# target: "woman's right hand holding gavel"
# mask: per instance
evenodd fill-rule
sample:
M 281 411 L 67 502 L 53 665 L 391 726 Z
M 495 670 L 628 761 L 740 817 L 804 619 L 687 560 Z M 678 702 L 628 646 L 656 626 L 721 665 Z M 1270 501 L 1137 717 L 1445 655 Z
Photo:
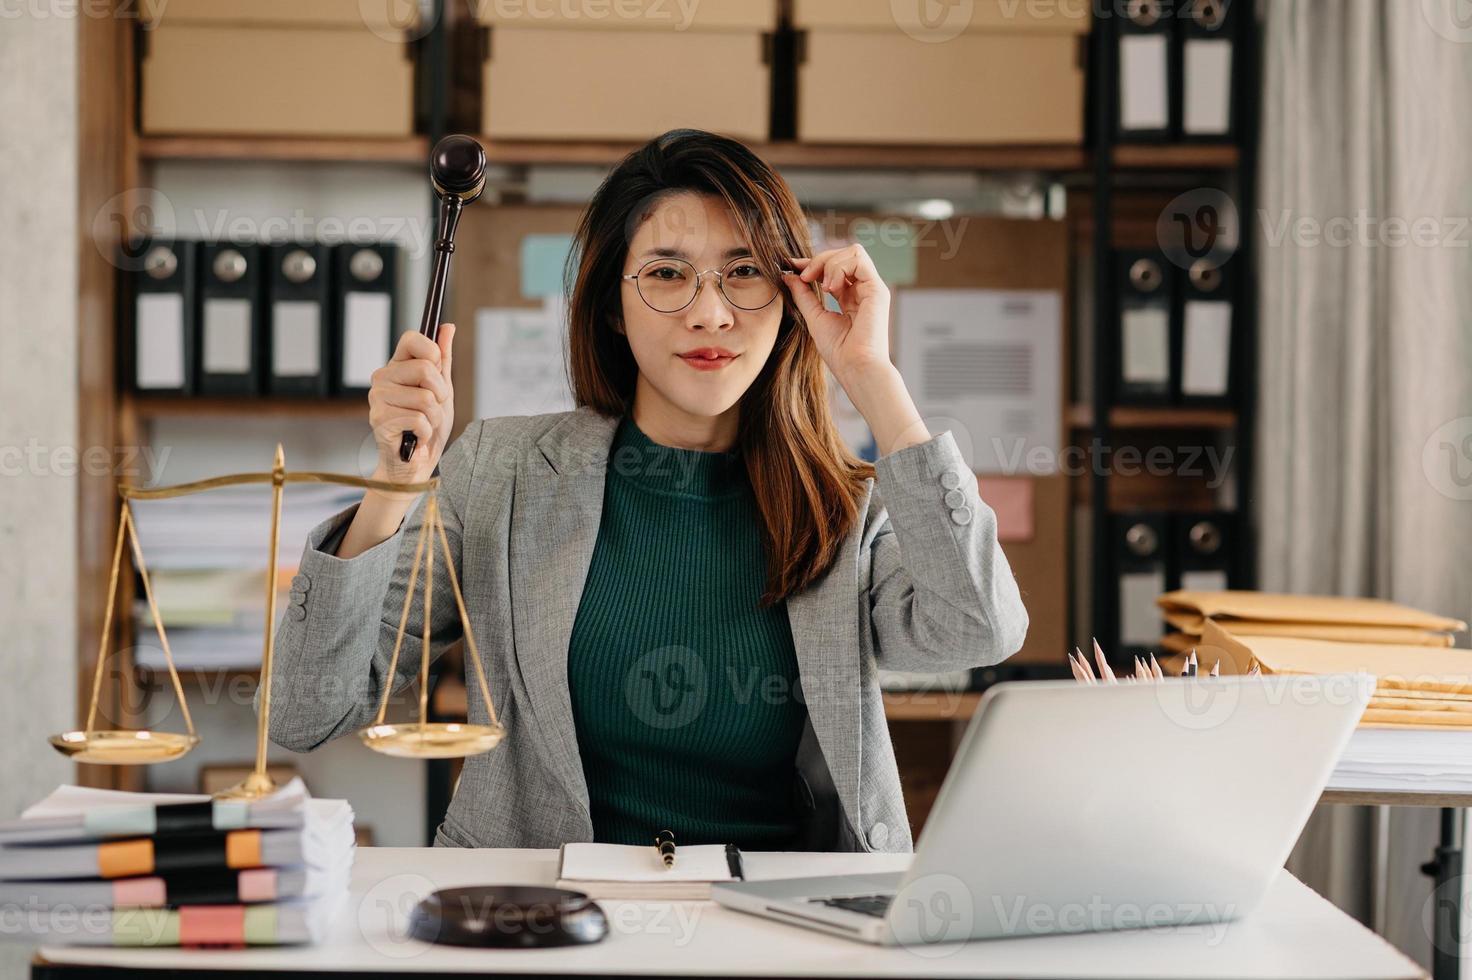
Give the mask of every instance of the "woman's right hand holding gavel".
M 402 335 L 389 362 L 374 372 L 368 397 L 370 422 L 378 452 L 378 462 L 371 479 L 399 483 L 418 483 L 430 479 L 447 443 L 454 418 L 453 388 L 451 375 L 454 324 L 442 324 L 436 341 L 414 331 Z M 395 534 L 418 494 L 369 489 L 336 553 L 338 558 L 352 558 Z M 405 431 L 415 433 L 419 444 L 408 463 L 400 461 L 400 444 Z

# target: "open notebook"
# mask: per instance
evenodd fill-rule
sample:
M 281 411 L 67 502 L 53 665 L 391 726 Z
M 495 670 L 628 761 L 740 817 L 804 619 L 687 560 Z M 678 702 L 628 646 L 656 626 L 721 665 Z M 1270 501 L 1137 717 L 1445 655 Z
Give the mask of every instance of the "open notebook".
M 665 867 L 657 849 L 652 846 L 578 842 L 564 844 L 560 850 L 558 887 L 580 891 L 594 898 L 673 900 L 708 900 L 712 882 L 743 880 L 740 851 L 732 845 L 711 844 L 678 846 L 674 868 Z

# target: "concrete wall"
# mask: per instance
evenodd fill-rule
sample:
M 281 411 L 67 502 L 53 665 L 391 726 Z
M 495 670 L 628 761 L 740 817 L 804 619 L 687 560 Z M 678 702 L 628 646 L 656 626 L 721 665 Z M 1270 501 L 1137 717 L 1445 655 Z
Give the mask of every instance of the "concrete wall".
M 47 745 L 45 737 L 72 725 L 76 708 L 76 499 L 77 435 L 77 19 L 26 12 L 0 21 L 0 261 L 0 635 L 0 744 L 3 748 L 0 812 L 7 819 L 73 775 L 73 767 Z M 23 977 L 30 954 L 28 946 L 0 944 L 0 977 Z

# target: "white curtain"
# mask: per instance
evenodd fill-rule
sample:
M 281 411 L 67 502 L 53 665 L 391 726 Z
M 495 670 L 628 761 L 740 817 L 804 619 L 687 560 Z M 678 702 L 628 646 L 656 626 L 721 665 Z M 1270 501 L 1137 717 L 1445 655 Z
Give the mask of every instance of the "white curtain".
M 1472 620 L 1472 183 L 1472 7 L 1464 0 L 1267 0 L 1261 4 L 1263 80 L 1259 203 L 1254 223 L 1260 284 L 1260 326 L 1257 509 L 1261 587 L 1268 590 L 1384 597 Z M 1290 869 L 1424 963 L 1429 963 L 1429 880 L 1416 871 L 1434 844 L 1436 810 L 1320 808 L 1289 864 Z

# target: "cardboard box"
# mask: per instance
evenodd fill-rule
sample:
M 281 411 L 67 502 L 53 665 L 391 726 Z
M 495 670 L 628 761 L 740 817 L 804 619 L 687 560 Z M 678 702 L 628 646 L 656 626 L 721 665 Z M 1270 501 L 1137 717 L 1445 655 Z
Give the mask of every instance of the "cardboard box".
M 480 22 L 489 28 L 483 77 L 482 130 L 490 138 L 643 141 L 675 128 L 694 127 L 749 141 L 765 141 L 770 133 L 771 33 L 777 24 L 774 0 L 705 0 L 692 6 L 668 0 L 624 0 L 589 6 L 497 0 L 480 6 Z M 590 16 L 607 8 L 608 16 Z
M 797 136 L 803 142 L 958 144 L 1075 144 L 1083 141 L 1085 108 L 1084 50 L 1090 25 L 1089 5 L 1081 0 L 1037 4 L 988 0 L 956 5 L 894 4 L 881 0 L 794 0 L 793 24 L 802 33 L 798 45 Z M 920 20 L 919 11 L 935 5 L 941 16 L 934 21 Z M 909 18 L 895 15 L 913 8 Z
M 152 0 L 144 6 L 141 125 L 145 133 L 352 137 L 389 137 L 411 135 L 414 129 L 414 65 L 408 39 L 418 34 L 417 6 L 410 0 L 220 0 Z

